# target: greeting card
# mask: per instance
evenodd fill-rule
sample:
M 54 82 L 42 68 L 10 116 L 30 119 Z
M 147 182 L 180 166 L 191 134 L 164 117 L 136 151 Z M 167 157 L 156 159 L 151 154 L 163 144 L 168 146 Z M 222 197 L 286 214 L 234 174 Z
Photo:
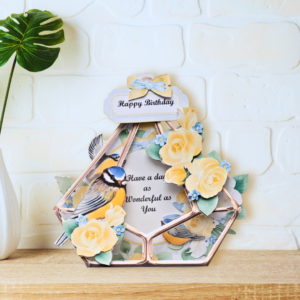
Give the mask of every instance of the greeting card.
M 64 231 L 54 244 L 61 247 L 69 238 L 87 267 L 116 266 L 153 266 L 157 265 L 176 266 L 204 266 L 208 265 L 227 234 L 235 234 L 231 227 L 235 220 L 245 218 L 246 214 L 241 195 L 248 189 L 248 175 L 230 176 L 231 164 L 214 151 L 204 157 L 202 153 L 202 146 L 205 141 L 203 124 L 198 120 L 196 110 L 188 106 L 188 99 L 179 88 L 171 85 L 170 75 L 164 75 L 154 78 L 152 74 L 144 74 L 138 77 L 129 76 L 127 81 L 128 89 L 113 90 L 105 101 L 104 109 L 109 118 L 121 123 L 109 140 L 104 143 L 101 134 L 92 140 L 88 150 L 91 163 L 79 178 L 56 177 L 62 196 L 54 210 L 63 227 Z

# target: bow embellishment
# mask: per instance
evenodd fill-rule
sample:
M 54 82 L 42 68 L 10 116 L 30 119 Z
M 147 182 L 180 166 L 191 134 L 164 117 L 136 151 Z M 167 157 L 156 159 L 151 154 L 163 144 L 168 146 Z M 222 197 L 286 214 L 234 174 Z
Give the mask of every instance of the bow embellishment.
M 157 77 L 151 81 L 144 81 L 135 76 L 129 76 L 127 80 L 127 84 L 130 89 L 132 89 L 129 93 L 129 100 L 133 100 L 145 96 L 148 92 L 150 90 L 154 93 L 161 96 L 165 98 L 171 98 L 172 90 L 171 86 L 171 81 L 170 77 L 167 73 L 166 75 L 162 75 Z

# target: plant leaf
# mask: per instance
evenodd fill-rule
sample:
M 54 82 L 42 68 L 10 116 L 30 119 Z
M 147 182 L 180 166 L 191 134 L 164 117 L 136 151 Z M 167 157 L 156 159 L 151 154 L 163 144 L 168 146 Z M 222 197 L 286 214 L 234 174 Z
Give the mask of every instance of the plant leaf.
M 131 248 L 131 244 L 128 242 L 124 240 L 123 239 L 120 247 L 121 252 L 126 253 L 124 254 L 128 254 L 130 252 Z
M 160 260 L 172 260 L 172 253 L 166 252 L 160 252 L 156 254 L 156 255 L 159 261 Z
M 174 245 L 169 243 L 168 245 L 168 249 L 169 248 L 173 250 L 179 250 L 183 248 L 184 247 L 184 243 L 183 245 Z
M 192 254 L 188 253 L 192 250 L 189 248 L 187 249 L 183 251 L 182 250 L 181 256 L 183 260 L 195 260 L 195 258 L 190 255 Z
M 213 229 L 211 233 L 213 235 L 218 238 L 220 236 L 220 232 L 218 230 L 214 229 Z
M 78 226 L 77 221 L 73 219 L 69 219 L 69 220 L 63 222 L 62 224 L 65 232 L 69 239 L 71 239 L 71 236 L 73 232 Z
M 64 176 L 66 177 L 56 176 L 55 178 L 58 184 L 60 191 L 63 195 L 67 192 L 74 182 L 74 179 L 70 177 Z
M 219 155 L 216 151 L 213 151 L 206 156 L 212 158 L 213 158 L 217 160 L 221 165 L 222 162 L 221 157 Z
M 115 254 L 113 254 L 113 256 L 112 260 L 115 261 L 124 261 L 125 260 L 123 256 L 119 253 Z
M 134 253 L 138 253 L 142 254 L 142 245 L 139 245 L 136 249 L 135 247 Z
M 229 228 L 228 234 L 230 234 L 235 235 L 236 233 L 234 230 L 230 229 Z
M 236 184 L 234 188 L 235 189 L 242 194 L 247 191 L 248 185 L 248 174 L 241 174 L 243 175 L 238 175 L 233 178 L 236 182 Z
M 138 130 L 136 136 L 136 138 L 143 138 L 143 136 L 145 133 L 145 131 L 143 130 Z
M 237 220 L 245 219 L 246 217 L 246 211 L 244 206 L 242 204 L 241 206 L 242 210 L 241 211 L 237 218 Z M 226 221 L 230 220 L 232 216 L 235 213 L 233 212 L 229 212 L 226 216 Z
M 97 255 L 95 256 L 95 260 L 100 263 L 100 264 L 109 266 L 113 258 L 113 256 L 112 251 L 108 251 L 110 252 L 101 252 Z
M 61 48 L 47 47 L 60 44 L 65 41 L 63 29 L 56 31 L 64 25 L 62 19 L 54 19 L 56 16 L 47 11 L 34 10 L 30 10 L 26 13 L 18 14 L 12 14 L 4 20 L 0 20 L 0 25 L 9 31 L 0 30 L 0 67 L 6 64 L 12 55 L 17 51 L 17 61 L 20 66 L 29 71 L 34 72 L 42 71 L 53 65 L 59 54 Z M 48 22 L 50 19 L 54 20 Z
M 200 211 L 207 216 L 211 214 L 217 206 L 218 202 L 218 195 L 215 196 L 207 199 L 203 198 L 200 196 L 199 200 L 197 201 L 197 205 Z
M 150 144 L 149 145 L 146 149 L 146 153 L 153 159 L 161 161 L 162 160 L 159 154 L 159 152 L 161 148 L 161 146 L 157 144 L 154 142 Z

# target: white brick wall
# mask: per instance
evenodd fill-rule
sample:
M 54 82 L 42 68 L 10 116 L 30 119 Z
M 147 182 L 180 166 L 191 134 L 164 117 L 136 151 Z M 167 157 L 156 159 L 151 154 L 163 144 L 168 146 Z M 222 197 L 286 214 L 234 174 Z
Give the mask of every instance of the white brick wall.
M 243 196 L 248 216 L 234 225 L 237 235 L 227 237 L 222 247 L 229 249 L 299 249 L 300 241 L 300 100 L 300 74 L 299 70 L 300 48 L 300 6 L 298 0 L 242 0 L 38 0 L 0 0 L 0 17 L 34 8 L 45 9 L 64 17 L 66 41 L 63 45 L 60 57 L 52 68 L 42 73 L 32 74 L 17 66 L 10 96 L 3 133 L 0 140 L 6 163 L 19 198 L 23 224 L 23 234 L 20 247 L 25 248 L 53 247 L 53 241 L 62 230 L 51 210 L 60 195 L 53 176 L 60 175 L 78 176 L 89 161 L 86 151 L 88 143 L 95 134 L 102 132 L 107 139 L 115 129 L 116 124 L 106 118 L 102 110 L 103 100 L 112 89 L 126 87 L 126 76 L 150 72 L 157 75 L 169 73 L 174 83 L 188 95 L 191 106 L 196 108 L 207 130 L 204 153 L 212 147 L 220 151 L 223 157 L 232 162 L 232 174 L 251 173 L 249 191 Z M 0 70 L 0 103 L 3 99 L 11 62 Z

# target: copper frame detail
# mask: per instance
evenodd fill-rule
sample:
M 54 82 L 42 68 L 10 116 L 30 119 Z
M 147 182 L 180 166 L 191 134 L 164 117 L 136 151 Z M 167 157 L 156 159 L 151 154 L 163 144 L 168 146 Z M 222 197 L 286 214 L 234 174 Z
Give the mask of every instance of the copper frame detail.
M 226 207 L 216 208 L 213 212 L 234 212 L 231 218 L 228 222 L 223 231 L 214 244 L 204 261 L 190 260 L 192 261 L 157 261 L 153 260 L 153 239 L 165 232 L 195 217 L 203 214 L 198 208 L 194 201 L 190 202 L 191 208 L 191 212 L 182 216 L 177 219 L 146 234 L 126 223 L 126 230 L 142 239 L 142 260 L 138 261 L 112 261 L 111 266 L 121 267 L 156 266 L 208 266 L 242 209 L 240 206 L 225 188 L 221 190 L 228 198 L 232 204 L 232 207 Z M 109 148 L 122 130 L 127 124 L 120 124 L 102 149 L 87 168 L 74 183 L 53 209 L 61 224 L 63 221 L 59 211 L 67 212 L 71 212 L 75 209 L 68 209 L 62 207 L 64 203 L 97 162 Z M 133 124 L 130 132 L 119 159 L 118 164 L 120 166 L 122 165 L 129 151 L 131 145 L 139 128 L 139 124 Z M 81 257 L 87 267 L 106 267 L 96 262 L 85 257 Z M 154 123 L 156 130 L 159 134 L 163 133 L 163 129 L 160 122 Z M 177 129 L 172 122 L 167 121 L 168 126 L 173 130 Z

